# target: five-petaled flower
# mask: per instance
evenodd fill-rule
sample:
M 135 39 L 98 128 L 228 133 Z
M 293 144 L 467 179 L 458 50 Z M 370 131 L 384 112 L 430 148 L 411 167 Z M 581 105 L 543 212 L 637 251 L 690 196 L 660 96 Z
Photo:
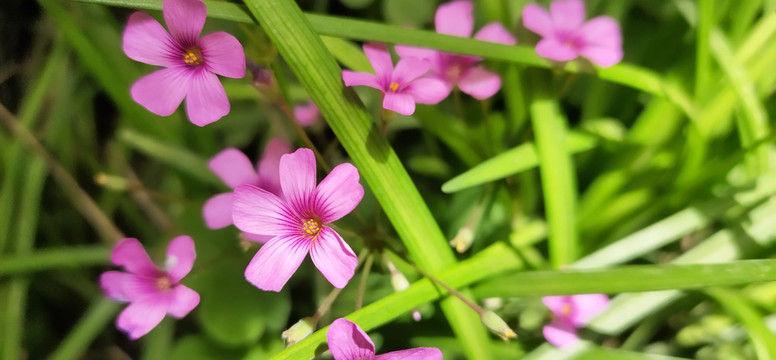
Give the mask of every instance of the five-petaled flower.
M 430 76 L 440 79 L 446 86 L 445 98 L 450 92 L 457 85 L 461 91 L 481 100 L 491 97 L 500 89 L 501 80 L 498 74 L 489 71 L 481 66 L 475 65 L 483 59 L 478 57 L 455 54 L 428 49 L 397 45 L 396 50 L 402 58 L 413 57 L 430 60 L 432 72 Z M 435 20 L 435 26 L 438 33 L 462 37 L 470 37 L 473 30 L 472 3 L 465 0 L 460 0 L 440 5 L 436 11 Z M 495 22 L 486 25 L 475 34 L 474 39 L 510 45 L 514 45 L 517 41 L 501 23 Z
M 389 52 L 383 44 L 368 43 L 363 46 L 364 51 L 372 66 L 376 75 L 365 73 L 343 70 L 342 78 L 346 86 L 370 86 L 383 92 L 383 108 L 394 111 L 403 115 L 410 115 L 414 113 L 416 103 L 427 104 L 436 104 L 445 98 L 449 92 L 443 82 L 435 78 L 420 78 L 430 70 L 431 63 L 427 60 L 411 57 L 401 59 L 394 68 Z
M 523 22 L 525 27 L 543 37 L 536 46 L 536 53 L 543 57 L 559 61 L 570 61 L 581 55 L 601 67 L 609 67 L 621 61 L 623 56 L 622 45 L 622 37 L 619 25 L 613 18 L 606 16 L 600 16 L 585 22 L 585 3 L 581 0 L 559 0 L 551 3 L 549 12 L 534 3 L 525 6 L 522 15 Z
M 218 32 L 199 37 L 205 22 L 207 13 L 205 4 L 199 0 L 163 0 L 163 15 L 170 32 L 169 34 L 154 18 L 144 12 L 136 12 L 131 15 L 123 35 L 123 50 L 131 59 L 153 65 L 166 67 L 141 78 L 132 85 L 130 92 L 135 101 L 157 115 L 166 116 L 171 115 L 178 107 L 185 96 L 187 113 L 191 122 L 199 126 L 204 126 L 217 120 L 229 113 L 230 105 L 224 89 L 216 74 L 232 78 L 242 78 L 245 73 L 245 56 L 242 46 L 235 37 L 224 32 Z
M 253 185 L 240 185 L 235 190 L 233 200 L 233 223 L 244 232 L 274 236 L 263 245 L 247 267 L 244 275 L 248 281 L 262 290 L 280 291 L 290 277 L 296 270 L 309 252 L 315 265 L 332 285 L 338 288 L 344 287 L 353 276 L 358 258 L 336 231 L 325 225 L 341 218 L 352 211 L 362 199 L 365 190 L 359 183 L 359 173 L 353 165 L 346 163 L 337 166 L 316 187 L 316 168 L 315 157 L 310 149 L 302 148 L 291 154 L 283 155 L 280 160 L 279 170 L 280 182 L 285 199 Z
M 183 318 L 200 303 L 199 293 L 179 283 L 192 269 L 196 254 L 193 240 L 188 236 L 177 236 L 169 245 L 164 269 L 160 270 L 151 261 L 140 242 L 133 238 L 127 238 L 118 243 L 112 253 L 112 263 L 123 268 L 128 272 L 110 271 L 101 274 L 100 284 L 107 297 L 120 302 L 130 302 L 129 306 L 122 311 L 117 320 L 117 327 L 128 334 L 133 340 L 145 335 L 161 322 L 166 313 L 176 318 Z
M 421 347 L 391 352 L 379 355 L 375 355 L 375 347 L 369 336 L 356 324 L 344 318 L 341 318 L 334 321 L 330 326 L 326 334 L 328 346 L 335 360 L 443 360 L 442 352 L 438 348 Z
M 232 189 L 244 184 L 251 184 L 264 189 L 282 198 L 279 174 L 279 162 L 282 155 L 291 152 L 291 148 L 280 139 L 273 139 L 267 145 L 256 172 L 247 156 L 237 149 L 231 148 L 223 150 L 214 156 L 209 162 L 209 168 L 227 184 Z M 215 195 L 206 201 L 202 209 L 205 222 L 209 229 L 219 229 L 233 224 L 232 210 L 233 192 L 228 192 Z M 263 235 L 244 233 L 247 239 L 264 243 L 272 237 Z
M 565 347 L 575 344 L 579 338 L 575 329 L 585 326 L 591 320 L 606 309 L 609 303 L 608 297 L 603 294 L 578 294 L 580 295 L 558 296 L 548 296 L 542 298 L 543 303 L 551 310 L 555 317 L 550 323 L 543 328 L 543 333 L 548 342 L 558 347 Z

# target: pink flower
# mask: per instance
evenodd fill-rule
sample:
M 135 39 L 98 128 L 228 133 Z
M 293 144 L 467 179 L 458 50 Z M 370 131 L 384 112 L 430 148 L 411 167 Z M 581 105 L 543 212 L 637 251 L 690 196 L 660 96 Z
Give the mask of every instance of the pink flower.
M 561 296 L 548 296 L 542 298 L 543 303 L 552 311 L 555 317 L 551 322 L 543 328 L 543 333 L 547 341 L 558 347 L 566 347 L 575 343 L 579 339 L 575 329 L 585 326 L 589 321 L 602 312 L 608 307 L 609 301 L 608 297 L 603 294 L 579 294 L 581 295 Z
M 279 175 L 279 162 L 282 155 L 291 152 L 291 148 L 280 139 L 273 139 L 267 144 L 262 158 L 258 165 L 258 171 L 255 171 L 248 157 L 238 150 L 233 148 L 226 149 L 215 155 L 209 162 L 209 168 L 224 181 L 227 185 L 233 189 L 240 185 L 249 184 L 257 186 L 282 197 Z M 219 229 L 233 224 L 232 211 L 233 192 L 218 194 L 210 198 L 203 206 L 203 216 L 208 229 Z M 247 239 L 264 243 L 272 237 L 257 234 L 243 233 Z
M 319 120 L 320 116 L 320 111 L 316 105 L 313 101 L 308 101 L 306 103 L 294 106 L 293 112 L 296 119 L 301 126 L 310 126 L 314 124 Z
M 543 37 L 536 47 L 537 54 L 543 57 L 559 61 L 570 61 L 581 55 L 601 67 L 609 67 L 621 61 L 623 56 L 621 31 L 617 22 L 609 16 L 599 16 L 585 23 L 585 3 L 581 0 L 558 0 L 551 3 L 549 13 L 541 7 L 533 3 L 525 6 L 522 15 L 523 22 L 525 27 Z
M 420 48 L 399 45 L 395 47 L 401 58 L 412 57 L 426 59 L 431 62 L 432 76 L 441 80 L 446 86 L 445 98 L 457 84 L 461 91 L 481 100 L 491 97 L 500 89 L 501 81 L 499 75 L 475 65 L 483 59 L 478 57 L 461 55 Z M 439 6 L 435 16 L 436 32 L 461 37 L 470 37 L 473 30 L 472 3 L 468 1 L 454 1 Z M 474 39 L 510 45 L 514 45 L 517 41 L 501 23 L 493 22 L 486 25 L 475 34 Z
M 166 67 L 141 78 L 131 86 L 131 96 L 138 103 L 157 115 L 166 116 L 171 115 L 186 97 L 186 111 L 191 122 L 199 126 L 203 126 L 215 121 L 229 113 L 230 105 L 225 92 L 216 74 L 233 78 L 242 78 L 245 73 L 245 57 L 242 46 L 235 37 L 224 32 L 216 32 L 200 38 L 200 33 L 204 25 L 207 13 L 205 4 L 199 0 L 163 0 L 163 15 L 170 32 L 169 34 L 155 19 L 143 12 L 136 12 L 131 15 L 123 35 L 123 50 L 131 59 L 153 65 Z
M 235 225 L 244 232 L 274 236 L 258 252 L 251 261 L 245 272 L 246 279 L 261 290 L 280 291 L 290 277 L 296 270 L 309 252 L 315 265 L 332 285 L 338 288 L 344 287 L 353 276 L 358 258 L 336 231 L 325 225 L 341 218 L 352 211 L 362 199 L 364 191 L 360 184 L 358 171 L 352 164 L 339 164 L 316 187 L 316 165 L 313 153 L 310 149 L 302 148 L 291 154 L 283 155 L 280 160 L 279 170 L 280 182 L 285 199 L 253 185 L 241 185 L 235 189 L 233 201 L 233 217 Z
M 375 88 L 383 92 L 383 108 L 394 111 L 403 115 L 412 115 L 415 110 L 415 103 L 428 104 L 436 104 L 445 98 L 449 92 L 447 91 L 444 83 L 435 78 L 419 78 L 427 73 L 430 68 L 430 62 L 415 58 L 402 58 L 394 68 L 389 52 L 383 44 L 370 43 L 363 46 L 364 51 L 377 75 L 343 70 L 343 80 L 346 86 L 357 86 L 361 85 Z
M 125 238 L 114 248 L 111 260 L 115 265 L 124 267 L 127 272 L 111 271 L 103 273 L 100 278 L 100 284 L 107 297 L 120 302 L 130 302 L 129 306 L 122 311 L 117 320 L 117 327 L 128 334 L 133 340 L 145 335 L 161 322 L 166 313 L 180 319 L 185 316 L 198 305 L 200 298 L 198 293 L 179 283 L 191 270 L 196 254 L 193 240 L 188 236 L 177 236 L 170 244 L 167 250 L 167 259 L 163 270 L 158 269 L 151 261 L 140 242 L 133 238 Z
M 374 344 L 366 333 L 356 324 L 344 318 L 341 318 L 334 321 L 330 326 L 327 332 L 327 342 L 332 355 L 335 360 L 443 360 L 442 352 L 436 348 L 423 347 L 397 351 L 379 355 L 375 355 L 375 348 Z

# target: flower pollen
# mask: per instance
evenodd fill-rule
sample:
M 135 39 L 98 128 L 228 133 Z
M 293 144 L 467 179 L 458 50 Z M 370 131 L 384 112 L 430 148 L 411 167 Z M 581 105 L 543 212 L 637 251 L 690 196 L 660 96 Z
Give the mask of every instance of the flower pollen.
M 173 281 L 167 275 L 163 275 L 157 279 L 155 284 L 157 288 L 161 291 L 168 291 L 172 289 L 174 285 Z
M 562 312 L 563 316 L 565 316 L 567 317 L 571 315 L 572 311 L 572 309 L 571 304 L 567 303 L 563 305 Z
M 322 227 L 320 220 L 312 219 L 308 219 L 303 225 L 303 230 L 309 235 L 314 237 L 317 236 L 320 231 Z
M 394 92 L 396 92 L 398 89 L 399 84 L 395 82 L 391 82 L 389 86 L 389 89 Z
M 185 51 L 183 56 L 183 60 L 187 65 L 198 66 L 202 65 L 204 61 L 202 53 L 200 49 L 196 47 L 191 47 Z

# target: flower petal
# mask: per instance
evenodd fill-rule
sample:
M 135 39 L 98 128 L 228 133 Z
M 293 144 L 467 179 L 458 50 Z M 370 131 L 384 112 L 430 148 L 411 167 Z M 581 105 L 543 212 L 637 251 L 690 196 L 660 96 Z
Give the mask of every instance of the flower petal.
M 344 318 L 341 318 L 334 321 L 330 326 L 326 334 L 328 346 L 335 360 L 348 360 L 371 359 L 375 356 L 375 348 L 373 343 L 367 334 L 356 324 Z
M 585 325 L 596 316 L 604 311 L 609 306 L 609 298 L 603 294 L 579 294 L 570 296 L 572 311 L 569 319 L 574 326 L 580 327 Z
M 258 166 L 259 186 L 260 187 L 282 198 L 282 192 L 279 173 L 280 159 L 284 154 L 291 153 L 292 149 L 283 140 L 275 138 L 271 140 L 267 145 Z
M 179 319 L 184 317 L 198 305 L 200 301 L 200 297 L 197 292 L 183 285 L 176 285 L 170 294 L 171 298 L 167 312 L 174 317 Z
M 565 316 L 566 307 L 570 305 L 571 302 L 570 297 L 571 296 L 564 295 L 560 296 L 548 296 L 542 297 L 542 301 L 545 306 L 556 316 Z
M 131 87 L 130 92 L 133 100 L 153 113 L 162 116 L 169 116 L 176 110 L 189 90 L 192 82 L 193 75 L 191 71 L 184 66 L 178 66 L 158 70 L 139 79 Z
M 474 38 L 478 40 L 504 44 L 509 45 L 514 45 L 517 43 L 517 39 L 499 22 L 493 22 L 488 24 L 483 27 L 475 34 Z
M 574 30 L 580 28 L 584 22 L 585 18 L 585 3 L 581 0 L 556 0 L 551 3 L 550 8 L 550 12 L 555 28 Z
M 244 78 L 246 69 L 245 60 L 245 54 L 242 46 L 238 40 L 232 35 L 225 32 L 216 32 L 202 37 L 199 42 L 204 60 L 204 65 L 208 71 L 227 77 L 234 78 Z
M 308 126 L 312 125 L 317 122 L 320 116 L 320 111 L 313 101 L 309 101 L 304 104 L 296 105 L 293 110 L 294 116 L 298 122 L 302 126 Z
M 346 242 L 331 228 L 324 226 L 310 245 L 310 253 L 314 264 L 329 282 L 336 288 L 343 288 L 353 276 L 358 262 L 358 258 Z
M 405 115 L 410 115 L 414 113 L 415 109 L 415 101 L 412 95 L 408 94 L 404 94 L 391 92 L 385 93 L 383 101 L 383 108 L 394 111 L 400 114 Z
M 385 92 L 385 90 L 383 87 L 378 81 L 376 76 L 372 74 L 360 72 L 355 72 L 347 70 L 343 70 L 342 78 L 345 86 L 367 86 L 375 88 Z
M 374 70 L 379 84 L 385 84 L 390 78 L 393 71 L 393 64 L 389 52 L 384 44 L 374 43 L 365 43 L 363 46 L 363 50 Z
M 321 182 L 317 187 L 315 191 L 315 203 L 314 208 L 316 213 L 324 224 L 335 221 L 343 217 L 352 211 L 360 202 L 364 194 L 364 190 L 362 186 L 359 182 L 359 174 L 357 169 L 352 165 L 348 163 L 344 163 L 335 167 Z
M 242 233 L 246 240 L 252 241 L 263 244 L 274 238 L 276 236 L 254 234 L 246 232 L 242 232 Z
M 168 308 L 169 296 L 151 296 L 144 299 L 133 302 L 126 308 L 122 311 L 117 320 L 117 327 L 128 334 L 131 340 L 135 340 L 149 332 L 162 321 Z
M 396 351 L 387 353 L 376 356 L 373 360 L 442 360 L 443 356 L 440 350 L 436 348 L 423 347 L 417 348 Z
M 123 50 L 128 57 L 136 61 L 158 66 L 163 66 L 168 67 L 183 64 L 181 50 L 177 44 L 170 36 L 160 23 L 148 14 L 141 12 L 135 12 L 130 16 L 122 37 L 122 44 Z
M 403 58 L 398 62 L 390 80 L 394 83 L 398 84 L 400 89 L 428 72 L 431 66 L 431 62 L 427 60 L 410 57 L 408 58 Z
M 401 58 L 408 57 L 414 57 L 420 59 L 425 59 L 431 61 L 433 67 L 434 60 L 437 56 L 439 52 L 435 50 L 426 48 L 416 47 L 401 45 L 396 45 L 395 49 L 397 53 Z
M 523 26 L 528 29 L 544 37 L 552 36 L 554 32 L 554 24 L 549 12 L 540 6 L 534 3 L 529 3 L 523 8 L 522 17 Z
M 410 94 L 413 98 L 415 102 L 423 104 L 437 104 L 446 98 L 452 90 L 453 86 L 451 82 L 447 82 L 440 79 L 435 76 L 430 76 L 424 78 L 418 79 L 409 84 L 405 89 L 405 93 Z
M 168 247 L 165 268 L 170 279 L 176 283 L 178 282 L 189 273 L 196 258 L 196 252 L 194 242 L 190 236 L 183 235 L 174 238 Z
M 142 275 L 128 274 L 122 280 L 121 287 L 121 291 L 128 301 L 132 302 L 150 297 L 158 296 L 162 293 L 157 285 L 159 278 L 165 276 L 161 271 L 155 276 L 151 277 Z
M 203 215 L 206 225 L 209 229 L 220 229 L 232 225 L 233 221 L 232 212 L 232 203 L 233 193 L 221 193 L 212 197 L 206 201 L 203 207 Z
M 247 267 L 245 271 L 245 277 L 250 283 L 259 288 L 266 291 L 280 291 L 291 276 L 298 268 L 308 252 L 310 247 L 310 241 L 306 238 L 302 236 L 292 235 L 286 236 L 279 236 L 269 241 L 260 248 Z
M 574 327 L 566 322 L 556 318 L 549 324 L 543 327 L 543 334 L 546 340 L 557 347 L 562 348 L 572 345 L 578 341 L 578 336 Z
M 113 248 L 111 260 L 115 265 L 124 267 L 128 272 L 149 277 L 153 277 L 158 276 L 160 272 L 152 262 L 142 245 L 137 239 L 131 238 L 125 238 Z
M 579 52 L 575 49 L 565 45 L 553 37 L 547 37 L 538 42 L 536 48 L 536 53 L 541 56 L 550 59 L 558 61 L 567 61 L 572 60 L 579 56 Z
M 200 69 L 192 78 L 191 83 L 186 99 L 186 110 L 190 121 L 196 125 L 203 126 L 216 121 L 230 112 L 230 104 L 224 89 L 216 75 L 204 69 Z
M 230 187 L 234 188 L 240 185 L 247 184 L 258 184 L 259 178 L 249 158 L 242 152 L 234 148 L 228 148 L 223 150 L 211 158 L 208 163 L 209 168 L 222 180 Z
M 458 85 L 462 92 L 466 93 L 479 100 L 483 100 L 492 96 L 500 89 L 501 84 L 501 80 L 498 74 L 489 71 L 481 67 L 474 67 L 466 71 L 459 80 Z
M 622 45 L 622 37 L 619 25 L 614 19 L 606 16 L 601 16 L 590 20 L 582 27 L 581 32 L 587 46 L 581 50 L 581 54 L 599 66 L 604 67 L 609 67 L 621 61 L 623 56 Z
M 310 216 L 309 212 L 312 211 L 313 203 L 313 194 L 316 184 L 316 162 L 314 154 L 310 149 L 305 148 L 301 148 L 291 154 L 286 154 L 282 156 L 280 160 L 279 173 L 282 190 L 288 204 L 294 211 L 297 216 Z
M 463 37 L 470 37 L 473 30 L 472 4 L 468 1 L 455 1 L 443 4 L 438 7 L 435 16 L 435 28 L 438 33 Z
M 121 302 L 128 302 L 129 298 L 124 291 L 124 283 L 128 280 L 127 277 L 132 275 L 127 273 L 116 271 L 109 271 L 102 274 L 99 281 L 105 295 L 110 299 Z
M 184 48 L 196 45 L 205 22 L 207 14 L 206 6 L 201 0 L 163 0 L 163 15 L 168 28 L 172 37 L 180 43 Z
M 301 222 L 291 211 L 288 206 L 284 203 L 275 195 L 261 188 L 251 185 L 243 185 L 237 187 L 233 194 L 233 204 L 232 213 L 235 226 L 245 232 L 261 235 L 283 235 L 300 231 Z
M 605 68 L 612 66 L 620 62 L 623 57 L 622 49 L 594 46 L 588 46 L 581 50 L 581 55 L 600 67 Z

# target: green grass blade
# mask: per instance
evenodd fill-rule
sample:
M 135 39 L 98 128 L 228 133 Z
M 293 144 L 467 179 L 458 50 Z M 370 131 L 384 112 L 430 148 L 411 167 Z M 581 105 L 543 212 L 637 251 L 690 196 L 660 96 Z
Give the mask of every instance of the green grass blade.
M 531 142 L 526 142 L 485 161 L 442 184 L 442 192 L 451 193 L 493 181 L 537 167 L 539 163 L 535 144 Z M 569 155 L 586 151 L 594 148 L 597 144 L 597 140 L 592 136 L 577 132 L 570 132 L 565 140 L 565 146 Z
M 372 190 L 415 262 L 428 271 L 435 272 L 454 264 L 455 259 L 440 229 L 397 156 L 352 90 L 343 88 L 340 69 L 296 4 L 288 0 L 246 0 L 247 5 L 297 77 L 310 94 L 326 120 Z M 467 351 L 467 356 L 474 359 L 484 359 L 488 357 L 485 344 L 488 336 L 477 315 L 466 306 L 453 298 L 442 301 L 442 307 L 451 325 Z
M 97 265 L 106 265 L 110 263 L 110 248 L 100 246 L 86 247 L 78 247 L 69 246 L 60 248 L 54 248 L 39 250 L 27 255 L 11 257 L 0 258 L 0 277 L 32 272 L 68 268 L 79 268 L 84 266 Z
M 57 348 L 48 358 L 48 360 L 72 360 L 81 358 L 83 353 L 96 337 L 101 334 L 106 326 L 113 321 L 116 314 L 122 305 L 106 298 L 100 298 L 95 301 L 86 312 L 74 327 L 72 331 L 66 336 Z
M 408 289 L 385 297 L 347 316 L 349 320 L 355 322 L 367 332 L 383 324 L 421 304 L 436 299 L 445 294 L 444 289 L 439 288 L 427 279 L 422 279 L 412 284 Z M 507 271 L 518 270 L 522 267 L 521 261 L 504 243 L 497 243 L 478 253 L 471 258 L 438 273 L 438 278 L 454 288 L 460 288 Z M 329 327 L 325 327 L 293 346 L 273 357 L 272 360 L 293 360 L 310 359 L 315 355 L 316 351 L 326 340 L 326 331 Z
M 709 287 L 746 284 L 776 280 L 776 260 L 744 260 L 731 262 L 710 264 L 650 265 L 623 266 L 606 269 L 592 269 L 524 272 L 489 280 L 474 288 L 473 292 L 477 298 L 561 295 L 591 293 L 607 293 L 642 292 L 675 289 L 696 289 Z
M 186 149 L 172 145 L 151 136 L 145 135 L 129 129 L 119 131 L 118 138 L 132 148 L 148 156 L 190 175 L 204 182 L 220 186 L 224 186 L 223 182 L 210 170 L 205 159 L 197 154 L 195 154 Z
M 711 45 L 711 50 L 716 60 L 722 68 L 741 104 L 742 115 L 737 117 L 738 121 L 739 137 L 741 141 L 742 147 L 749 147 L 760 139 L 768 137 L 768 119 L 766 109 L 759 99 L 754 82 L 750 81 L 745 69 L 735 59 L 733 52 L 724 36 L 720 30 L 716 29 L 711 33 L 710 41 Z M 766 171 L 769 167 L 768 150 L 767 146 L 759 146 L 748 156 L 746 160 L 750 175 L 754 177 Z
M 566 150 L 568 141 L 566 119 L 561 113 L 557 101 L 546 93 L 545 89 L 534 90 L 539 92 L 530 104 L 531 119 L 535 135 L 536 149 L 538 156 L 547 221 L 549 226 L 549 254 L 552 265 L 558 267 L 569 264 L 576 260 L 578 251 L 576 223 L 576 176 L 570 154 Z
M 758 312 L 751 303 L 738 293 L 722 288 L 707 289 L 705 292 L 726 308 L 730 312 L 739 319 L 746 329 L 754 345 L 758 359 L 763 360 L 776 358 L 776 336 L 766 326 L 762 321 L 763 315 Z

